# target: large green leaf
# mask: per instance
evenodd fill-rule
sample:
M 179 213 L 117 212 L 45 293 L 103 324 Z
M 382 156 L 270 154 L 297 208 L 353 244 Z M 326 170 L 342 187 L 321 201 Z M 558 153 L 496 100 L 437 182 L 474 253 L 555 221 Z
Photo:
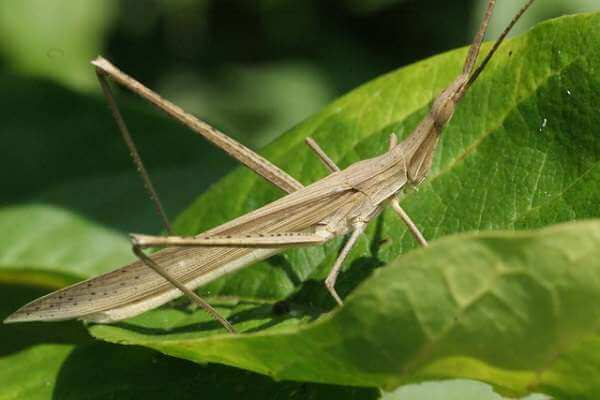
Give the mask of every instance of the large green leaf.
M 144 397 L 162 399 L 177 394 L 178 398 L 196 398 L 200 396 L 220 398 L 238 398 L 242 391 L 247 398 L 279 398 L 320 399 L 339 398 L 363 400 L 380 398 L 378 391 L 371 389 L 349 388 L 330 385 L 277 382 L 259 375 L 229 367 L 212 365 L 202 366 L 162 355 L 152 350 L 97 343 L 93 343 L 81 325 L 71 322 L 54 324 L 48 329 L 48 324 L 0 325 L 0 382 L 4 382 L 0 390 L 0 400 L 32 399 L 104 399 L 108 397 L 123 399 Z M 476 382 L 452 381 L 409 386 L 385 395 L 384 400 L 408 400 L 427 399 L 443 393 L 453 395 L 458 399 L 500 399 L 486 385 Z M 3 300 L 0 304 L 0 320 L 25 301 L 45 293 L 41 288 L 14 285 L 0 285 Z
M 104 272 L 112 266 L 129 262 L 134 258 L 131 253 L 130 244 L 125 236 L 97 226 L 74 214 L 54 207 L 37 205 L 0 208 L 0 230 L 3 240 L 0 241 L 0 283 L 22 283 L 54 288 L 60 287 L 85 277 Z
M 167 398 L 190 399 L 204 398 L 237 399 L 242 395 L 250 399 L 278 398 L 285 399 L 325 399 L 338 398 L 362 400 L 379 398 L 379 391 L 374 389 L 349 388 L 330 385 L 289 382 L 276 382 L 267 377 L 225 366 L 202 366 L 163 355 L 148 349 L 118 346 L 94 341 L 80 324 L 73 322 L 49 324 L 0 325 L 0 400 L 91 399 L 117 398 L 122 399 L 163 399 Z M 0 291 L 3 296 L 0 305 L 0 320 L 29 298 L 44 294 L 43 290 L 26 286 L 0 285 Z
M 276 382 L 269 378 L 252 373 L 222 366 L 200 366 L 184 361 L 162 355 L 150 350 L 141 348 L 130 348 L 100 343 L 91 343 L 79 346 L 46 344 L 32 347 L 17 354 L 0 359 L 0 379 L 4 383 L 0 393 L 0 400 L 30 399 L 34 400 L 57 399 L 105 399 L 109 398 L 128 399 L 162 399 L 175 397 L 179 399 L 215 398 L 222 399 L 239 399 L 241 395 L 249 399 L 279 398 L 284 399 L 325 399 L 337 398 L 366 400 L 379 398 L 379 391 L 375 389 L 343 387 L 329 385 L 292 382 Z
M 199 362 L 212 361 L 240 367 L 282 379 L 392 388 L 410 381 L 454 377 L 468 377 L 487 381 L 510 393 L 523 394 L 533 390 L 559 395 L 593 399 L 600 395 L 600 383 L 597 372 L 600 367 L 600 338 L 597 334 L 600 322 L 600 220 L 567 224 L 532 232 L 458 235 L 437 241 L 428 248 L 411 252 L 378 270 L 349 297 L 344 307 L 312 323 L 298 326 L 294 312 L 271 319 L 255 333 L 251 322 L 248 335 L 217 334 L 220 328 L 199 318 L 193 326 L 185 311 L 167 313 L 159 311 L 117 326 L 95 325 L 90 330 L 97 337 L 118 343 L 143 345 L 171 355 Z M 240 311 L 234 310 L 229 317 L 242 329 L 246 318 L 255 321 L 265 313 L 261 306 L 247 307 Z
M 418 190 L 406 194 L 402 204 L 430 240 L 455 232 L 490 229 L 526 229 L 570 220 L 600 216 L 600 209 L 594 206 L 600 199 L 599 173 L 600 143 L 598 139 L 600 92 L 600 50 L 592 44 L 600 37 L 600 15 L 593 14 L 562 18 L 545 23 L 527 35 L 506 43 L 465 99 L 442 137 L 429 179 Z M 424 61 L 384 76 L 350 93 L 283 136 L 265 150 L 267 157 L 307 184 L 325 175 L 324 168 L 303 143 L 304 137 L 313 136 L 340 166 L 382 153 L 386 149 L 388 136 L 392 131 L 406 136 L 427 111 L 432 98 L 457 75 L 465 55 L 464 49 Z M 209 285 L 206 292 L 266 299 L 279 299 L 290 296 L 304 280 L 322 280 L 339 247 L 339 241 L 325 246 L 290 252 Z M 179 233 L 194 234 L 256 208 L 281 195 L 251 172 L 240 168 L 205 193 L 177 220 L 176 229 Z M 388 212 L 371 224 L 369 235 L 354 253 L 354 258 L 363 256 L 371 266 L 385 263 L 416 245 L 400 221 Z M 341 281 L 342 292 L 355 284 L 355 276 Z

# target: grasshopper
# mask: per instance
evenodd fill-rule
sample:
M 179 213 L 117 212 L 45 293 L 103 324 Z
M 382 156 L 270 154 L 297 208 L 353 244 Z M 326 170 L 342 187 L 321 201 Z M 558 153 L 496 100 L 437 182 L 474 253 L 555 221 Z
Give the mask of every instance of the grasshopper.
M 488 0 L 486 11 L 479 29 L 468 51 L 462 72 L 433 102 L 430 111 L 410 135 L 399 143 L 393 133 L 390 139 L 389 150 L 382 155 L 357 162 L 341 171 L 313 139 L 307 139 L 307 144 L 330 171 L 329 175 L 306 187 L 264 158 L 158 95 L 118 69 L 101 56 L 93 61 L 105 97 L 153 202 L 168 232 L 168 237 L 131 234 L 132 248 L 139 260 L 116 270 L 51 293 L 29 303 L 8 317 L 4 322 L 41 321 L 80 319 L 103 323 L 109 323 L 132 317 L 161 305 L 184 294 L 205 310 L 229 332 L 235 332 L 234 327 L 208 303 L 194 292 L 197 287 L 295 246 L 318 245 L 340 235 L 350 234 L 325 281 L 327 289 L 340 306 L 344 303 L 335 290 L 336 280 L 345 259 L 369 223 L 389 204 L 420 244 L 427 247 L 427 242 L 417 227 L 400 205 L 396 195 L 408 187 L 420 185 L 431 169 L 433 154 L 443 129 L 453 116 L 456 106 L 484 69 L 510 30 L 534 0 L 529 0 L 515 16 L 493 46 L 479 66 L 475 67 L 485 33 L 496 1 Z M 172 236 L 170 225 L 125 123 L 111 93 L 109 79 L 133 91 L 210 141 L 288 194 L 284 197 L 217 227 L 192 237 Z M 166 247 L 149 256 L 142 250 L 151 247 Z

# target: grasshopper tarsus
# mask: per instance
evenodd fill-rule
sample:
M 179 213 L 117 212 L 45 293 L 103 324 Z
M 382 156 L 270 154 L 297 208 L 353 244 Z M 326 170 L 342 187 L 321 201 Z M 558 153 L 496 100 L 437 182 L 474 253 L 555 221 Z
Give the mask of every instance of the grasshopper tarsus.
M 335 282 L 333 282 L 326 278 L 325 285 L 330 294 L 333 298 L 339 307 L 341 307 L 344 305 L 343 301 L 339 295 L 338 294 L 335 288 Z

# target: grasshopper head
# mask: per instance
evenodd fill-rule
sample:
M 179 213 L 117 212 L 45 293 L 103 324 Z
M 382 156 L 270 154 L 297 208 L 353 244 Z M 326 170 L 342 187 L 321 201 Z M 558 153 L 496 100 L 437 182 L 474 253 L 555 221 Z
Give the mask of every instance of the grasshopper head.
M 460 74 L 454 82 L 443 91 L 434 102 L 431 109 L 431 116 L 438 130 L 441 130 L 452 117 L 454 113 L 456 106 L 466 91 L 468 79 L 468 75 Z

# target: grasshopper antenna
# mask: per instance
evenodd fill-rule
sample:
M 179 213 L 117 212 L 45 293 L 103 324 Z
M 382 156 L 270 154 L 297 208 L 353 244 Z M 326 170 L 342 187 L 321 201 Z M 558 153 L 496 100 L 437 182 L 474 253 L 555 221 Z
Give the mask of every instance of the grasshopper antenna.
M 463 75 L 468 76 L 472 71 L 478 56 L 482 42 L 488 27 L 490 19 L 492 15 L 496 0 L 489 0 L 487 6 L 485 14 L 479 29 L 473 41 L 468 53 L 463 69 Z
M 457 103 L 462 99 L 468 88 L 470 80 L 470 76 L 473 70 L 479 54 L 482 42 L 486 32 L 495 6 L 496 0 L 488 0 L 485 14 L 477 33 L 469 49 L 464 65 L 462 73 L 457 77 L 453 83 L 442 92 L 434 102 L 432 106 L 431 114 L 439 131 L 451 118 Z
M 430 113 L 407 139 L 400 149 L 406 153 L 406 147 L 413 147 L 411 150 L 412 154 L 407 162 L 408 176 L 412 182 L 421 182 L 425 177 L 431 167 L 432 153 L 443 128 L 452 117 L 457 105 L 485 67 L 512 27 L 535 0 L 529 0 L 515 16 L 486 57 L 480 66 L 476 68 L 477 59 L 497 0 L 488 0 L 485 14 L 466 56 L 462 72 L 456 78 L 433 102 Z
M 491 59 L 502 43 L 508 34 L 521 17 L 527 10 L 536 0 L 529 0 L 519 11 L 513 18 L 509 24 L 502 33 L 496 41 L 491 49 L 486 56 L 482 62 L 473 73 L 469 79 L 467 83 L 467 88 L 471 86 L 476 80 Z
M 460 101 L 469 88 L 475 81 L 481 73 L 504 40 L 509 32 L 524 13 L 531 6 L 535 0 L 529 0 L 518 12 L 500 36 L 486 56 L 482 63 L 475 69 L 475 65 L 480 51 L 481 45 L 489 24 L 490 19 L 492 15 L 496 0 L 488 0 L 486 11 L 482 22 L 470 48 L 461 74 L 451 86 L 440 96 L 439 103 L 433 107 L 435 111 L 444 111 L 448 112 L 453 111 L 453 107 L 443 110 L 444 106 L 449 104 L 448 101 L 454 105 Z M 440 121 L 445 123 L 449 118 L 442 117 Z

